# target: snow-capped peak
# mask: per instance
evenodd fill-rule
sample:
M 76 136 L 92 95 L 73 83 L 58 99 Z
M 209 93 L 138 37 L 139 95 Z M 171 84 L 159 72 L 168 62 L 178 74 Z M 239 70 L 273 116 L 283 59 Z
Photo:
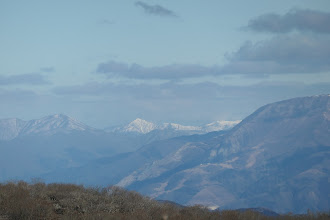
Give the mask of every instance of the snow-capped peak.
M 0 119 L 0 140 L 10 140 L 16 138 L 17 136 L 28 135 L 42 134 L 43 135 L 51 135 L 57 133 L 57 132 L 66 133 L 74 131 L 92 131 L 97 130 L 88 126 L 75 119 L 63 114 L 56 114 L 48 116 L 42 118 L 28 121 L 24 121 L 16 118 L 6 119 Z
M 122 128 L 116 129 L 122 132 L 135 132 L 144 134 L 148 133 L 153 130 L 156 129 L 157 126 L 151 122 L 149 122 L 145 120 L 138 118 L 131 122 L 127 125 Z
M 63 114 L 55 114 L 53 115 L 47 116 L 40 119 L 32 120 L 28 122 L 24 128 L 21 133 L 25 135 L 28 134 L 35 134 L 40 133 L 51 134 L 55 133 L 59 131 L 65 132 L 77 130 L 75 131 L 84 131 L 92 128 L 84 124 L 79 121 L 68 116 Z

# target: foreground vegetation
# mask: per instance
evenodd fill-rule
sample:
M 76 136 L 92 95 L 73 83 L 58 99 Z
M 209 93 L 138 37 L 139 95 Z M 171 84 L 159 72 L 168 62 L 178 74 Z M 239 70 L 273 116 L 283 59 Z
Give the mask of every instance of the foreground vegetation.
M 329 214 L 312 214 L 296 216 L 290 215 L 285 215 L 277 217 L 269 217 L 263 216 L 259 213 L 251 211 L 241 212 L 232 210 L 222 211 L 210 211 L 206 207 L 198 206 L 184 207 L 170 203 L 156 201 L 135 192 L 125 190 L 114 186 L 106 188 L 84 188 L 86 187 L 70 184 L 47 184 L 40 182 L 31 184 L 22 181 L 18 182 L 9 182 L 4 184 L 0 184 L 0 220 L 8 219 L 19 220 L 31 219 L 35 220 L 42 219 L 100 219 L 141 219 L 145 220 L 150 219 L 175 219 L 186 220 L 202 219 L 245 220 L 292 219 L 298 219 L 302 220 L 309 219 L 318 219 L 322 220 L 329 219 Z

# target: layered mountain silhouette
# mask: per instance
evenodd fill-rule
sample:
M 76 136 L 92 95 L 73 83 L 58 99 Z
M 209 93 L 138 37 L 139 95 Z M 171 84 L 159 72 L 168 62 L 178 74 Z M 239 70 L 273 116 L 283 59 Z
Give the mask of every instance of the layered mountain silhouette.
M 234 209 L 239 208 L 264 207 L 282 213 L 292 211 L 300 214 L 308 210 L 329 210 L 330 146 L 330 95 L 317 96 L 291 99 L 267 105 L 259 109 L 231 130 L 198 135 L 188 136 L 153 142 L 144 146 L 135 152 L 110 158 L 104 158 L 74 170 L 54 173 L 47 178 L 55 178 L 59 181 L 71 180 L 77 183 L 82 182 L 89 184 L 114 184 L 134 190 L 160 200 L 170 200 L 184 205 L 201 204 L 213 207 Z
M 154 198 L 172 200 L 182 204 L 201 204 L 223 208 L 265 207 L 280 212 L 305 212 L 309 209 L 314 210 L 328 210 L 330 206 L 329 202 L 330 188 L 330 95 L 308 97 L 292 99 L 267 105 L 259 109 L 248 117 L 226 134 L 220 134 L 201 141 L 190 141 L 175 147 L 158 158 L 156 157 L 146 160 L 144 164 L 119 181 L 118 185 L 137 190 Z
M 30 172 L 29 177 L 36 175 L 49 182 L 69 182 L 90 185 L 105 185 L 114 184 L 138 191 L 158 200 L 170 200 L 184 205 L 201 204 L 211 207 L 237 209 L 241 208 L 262 207 L 281 213 L 292 211 L 296 213 L 306 212 L 308 208 L 313 211 L 328 211 L 330 206 L 329 201 L 330 187 L 330 95 L 315 96 L 291 99 L 266 105 L 256 111 L 230 130 L 170 138 L 173 129 L 158 129 L 154 126 L 142 121 L 135 121 L 131 127 L 125 126 L 115 132 L 109 133 L 71 123 L 50 123 L 54 128 L 67 127 L 66 132 L 46 132 L 48 135 L 41 135 L 39 128 L 25 135 L 21 120 L 0 122 L 14 125 L 4 132 L 1 137 L 6 136 L 8 140 L 1 142 L 0 174 L 2 179 L 16 173 L 16 177 L 22 177 L 24 172 Z M 126 142 L 132 141 L 140 148 L 135 151 L 118 154 L 119 145 L 124 146 L 122 136 Z M 141 128 L 141 136 L 127 136 L 129 128 Z M 72 142 L 80 140 L 79 145 L 68 145 L 60 139 L 69 135 Z M 34 165 L 24 170 L 24 164 L 30 162 Z M 41 145 L 35 145 L 35 136 L 44 137 L 37 139 Z M 112 144 L 115 137 L 118 141 L 118 145 Z M 47 148 L 41 144 L 47 145 L 56 143 Z M 102 145 L 100 140 L 109 144 Z
M 112 131 L 93 128 L 75 119 L 63 114 L 55 114 L 38 119 L 27 121 L 15 118 L 0 120 L 0 181 L 11 179 L 23 179 L 28 180 L 32 177 L 37 177 L 45 173 L 51 172 L 62 169 L 66 170 L 84 165 L 91 161 L 107 157 L 111 157 L 117 154 L 131 152 L 136 150 L 142 146 L 156 140 L 161 140 L 182 135 L 186 135 L 197 132 L 206 132 L 201 130 L 195 131 L 187 130 L 188 126 L 179 126 L 180 129 L 165 128 L 142 119 L 137 119 L 125 126 L 118 127 Z M 233 126 L 237 122 L 223 122 Z M 220 130 L 225 128 L 220 126 L 216 128 Z

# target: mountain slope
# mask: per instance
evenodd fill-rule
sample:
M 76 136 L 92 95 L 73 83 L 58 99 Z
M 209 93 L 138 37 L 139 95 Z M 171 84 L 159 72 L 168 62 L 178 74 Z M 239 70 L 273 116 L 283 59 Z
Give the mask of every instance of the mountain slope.
M 24 127 L 21 132 L 21 135 L 40 134 L 47 135 L 54 134 L 58 132 L 66 133 L 72 131 L 91 131 L 96 130 L 82 123 L 81 122 L 70 117 L 62 114 L 54 114 L 56 115 L 47 116 L 43 118 L 29 121 Z
M 127 125 L 123 127 L 116 128 L 112 131 L 118 132 L 122 132 L 125 133 L 130 132 L 144 134 L 148 133 L 153 130 L 156 129 L 157 126 L 151 122 L 138 118 L 131 122 Z
M 22 129 L 23 129 L 27 122 L 24 121 L 19 119 L 13 118 L 9 119 L 4 119 L 0 120 L 0 140 L 9 140 L 13 139 L 19 135 Z
M 65 115 L 61 115 L 48 116 L 40 119 L 28 121 L 24 121 L 17 119 L 6 119 L 0 120 L 0 181 L 12 179 L 20 179 L 29 180 L 33 177 L 37 177 L 45 173 L 60 169 L 67 169 L 81 166 L 92 160 L 120 153 L 134 150 L 142 144 L 139 138 L 118 134 L 108 133 L 104 131 L 95 129 Z
M 100 131 L 89 132 L 89 129 L 72 129 L 72 125 L 60 122 L 54 123 L 43 120 L 48 127 L 62 132 L 49 133 L 47 129 L 36 129 L 26 135 L 21 135 L 9 141 L 0 141 L 0 178 L 22 176 L 27 173 L 40 176 L 48 182 L 60 181 L 91 185 L 102 185 L 117 184 L 140 192 L 160 200 L 170 200 L 183 204 L 202 204 L 213 207 L 237 209 L 237 208 L 264 207 L 281 213 L 291 211 L 298 213 L 305 212 L 309 209 L 313 211 L 328 211 L 330 206 L 329 200 L 330 188 L 330 95 L 315 96 L 291 99 L 263 106 L 230 130 L 209 133 L 202 135 L 183 136 L 165 140 L 156 139 L 170 137 L 175 127 L 169 126 L 163 130 L 155 129 L 142 136 L 132 138 L 121 133 L 112 133 Z M 134 152 L 117 155 L 110 152 L 130 144 L 137 146 L 148 143 Z M 22 132 L 21 122 L 11 121 L 13 134 Z M 38 128 L 38 123 L 31 123 Z
M 19 136 L 34 135 L 52 135 L 58 133 L 68 133 L 76 131 L 84 131 L 89 132 L 96 131 L 96 129 L 90 127 L 68 116 L 61 114 L 56 114 L 37 119 L 28 121 L 24 121 L 16 118 L 10 119 L 4 119 L 0 120 L 0 140 L 11 140 Z
M 156 125 L 138 118 L 118 132 L 108 132 L 92 128 L 68 116 L 61 114 L 56 114 L 33 120 L 25 121 L 18 119 L 6 119 L 0 120 L 0 180 L 14 179 L 23 179 L 28 180 L 32 177 L 36 177 L 55 170 L 64 169 L 71 169 L 82 166 L 100 158 L 111 157 L 117 154 L 135 151 L 142 146 L 151 143 L 151 142 L 188 134 L 190 126 L 182 126 L 175 124 L 168 124 L 160 129 L 155 129 Z M 118 178 L 122 178 L 121 174 Z M 121 167 L 126 167 L 122 164 Z
M 328 179 L 330 175 L 330 95 L 317 96 L 292 99 L 267 105 L 259 109 L 226 134 L 198 142 L 187 142 L 160 158 L 146 162 L 144 166 L 134 171 L 119 181 L 119 185 L 134 189 L 158 199 L 172 200 L 184 204 L 194 204 L 198 203 L 225 208 L 264 207 L 280 212 L 292 211 L 297 212 L 306 212 L 308 208 L 314 210 L 328 210 L 330 206 L 328 197 L 330 190 Z

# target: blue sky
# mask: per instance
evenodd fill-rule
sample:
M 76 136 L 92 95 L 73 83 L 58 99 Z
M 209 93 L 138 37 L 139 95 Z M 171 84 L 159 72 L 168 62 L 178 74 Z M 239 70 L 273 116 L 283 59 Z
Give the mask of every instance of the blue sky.
M 32 0 L 28 1 L 4 0 L 0 2 L 0 100 L 1 104 L 0 118 L 17 117 L 27 120 L 63 112 L 92 126 L 100 128 L 125 123 L 138 117 L 157 122 L 167 121 L 188 124 L 201 124 L 217 120 L 229 120 L 242 119 L 264 104 L 294 97 L 330 93 L 330 4 L 329 0 L 255 1 L 183 0 L 107 1 L 62 1 Z

